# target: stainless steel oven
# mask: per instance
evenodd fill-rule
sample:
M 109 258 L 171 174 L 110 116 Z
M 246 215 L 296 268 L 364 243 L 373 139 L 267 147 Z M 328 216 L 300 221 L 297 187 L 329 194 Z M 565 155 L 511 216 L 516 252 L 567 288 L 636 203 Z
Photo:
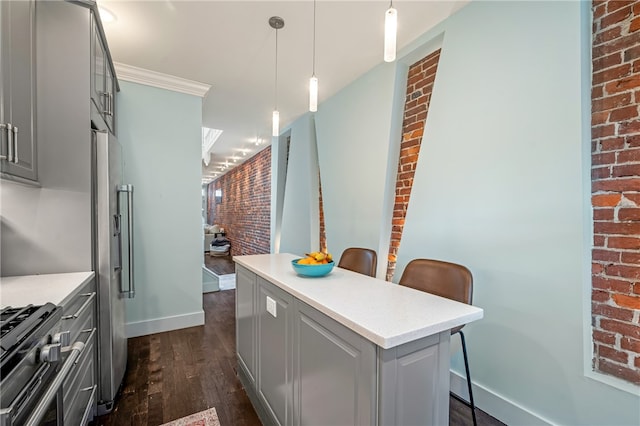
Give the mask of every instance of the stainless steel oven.
M 73 343 L 69 342 L 69 332 L 60 330 L 62 310 L 51 303 L 40 306 L 28 306 L 21 308 L 7 307 L 0 312 L 0 389 L 0 426 L 29 425 L 63 425 L 62 394 L 62 384 L 73 369 L 78 358 L 84 350 L 84 343 L 80 341 Z

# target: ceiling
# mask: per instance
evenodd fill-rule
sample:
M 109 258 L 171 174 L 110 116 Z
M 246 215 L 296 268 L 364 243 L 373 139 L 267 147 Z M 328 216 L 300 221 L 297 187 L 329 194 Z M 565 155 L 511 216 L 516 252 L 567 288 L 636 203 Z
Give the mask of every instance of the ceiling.
M 116 21 L 103 24 L 113 61 L 212 85 L 203 102 L 202 126 L 224 130 L 214 145 L 209 166 L 202 164 L 203 181 L 212 179 L 216 173 L 224 173 L 265 147 L 271 140 L 271 116 L 275 100 L 275 30 L 269 26 L 268 19 L 273 15 L 283 17 L 285 25 L 278 33 L 278 80 L 277 97 L 282 129 L 308 110 L 308 81 L 312 73 L 313 21 L 313 0 L 260 1 L 98 0 L 99 5 L 106 8 L 116 16 Z M 317 0 L 316 5 L 316 74 L 319 80 L 319 104 L 367 71 L 382 62 L 384 14 L 389 5 L 388 1 L 353 1 Z M 469 1 L 396 0 L 392 5 L 398 10 L 398 27 L 397 46 L 401 49 L 426 31 L 458 10 Z M 226 162 L 230 165 L 224 171 L 220 170 Z M 258 147 L 255 139 L 263 141 Z

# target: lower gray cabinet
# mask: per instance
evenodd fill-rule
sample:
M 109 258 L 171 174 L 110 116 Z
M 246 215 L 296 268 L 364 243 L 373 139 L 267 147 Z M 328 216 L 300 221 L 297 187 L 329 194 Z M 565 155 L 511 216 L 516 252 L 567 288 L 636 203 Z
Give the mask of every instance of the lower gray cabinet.
M 256 375 L 256 346 L 255 342 L 256 336 L 256 315 L 255 304 L 257 286 L 256 281 L 256 275 L 243 267 L 237 266 L 236 269 L 236 346 L 239 363 L 241 368 L 245 370 L 248 379 L 255 387 Z
M 373 425 L 376 420 L 376 346 L 372 343 L 301 301 L 296 301 L 294 349 L 294 384 L 295 400 L 293 425 Z
M 258 276 L 257 316 L 258 320 L 257 341 L 258 362 L 257 383 L 257 393 L 260 400 L 277 425 L 283 425 L 292 424 L 293 409 L 293 382 L 292 371 L 293 333 L 292 329 L 293 319 L 294 300 L 292 296 Z
M 60 330 L 69 332 L 69 346 L 79 341 L 85 345 L 73 368 L 63 383 L 62 388 L 63 396 L 62 400 L 64 424 L 84 426 L 93 420 L 96 409 L 96 391 L 97 385 L 96 364 L 96 295 L 95 280 L 92 279 L 72 296 L 68 302 L 62 304 L 63 314 Z

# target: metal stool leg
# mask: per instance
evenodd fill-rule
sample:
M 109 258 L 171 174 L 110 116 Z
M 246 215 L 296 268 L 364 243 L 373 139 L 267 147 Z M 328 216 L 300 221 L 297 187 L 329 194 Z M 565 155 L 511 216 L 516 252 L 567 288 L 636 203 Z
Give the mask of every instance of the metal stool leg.
M 473 425 L 477 426 L 477 422 L 476 418 L 475 407 L 472 390 L 471 380 L 470 375 L 468 359 L 466 347 L 466 343 L 464 335 L 461 330 L 457 332 L 460 334 L 463 352 L 466 374 L 469 396 L 469 401 L 472 412 Z

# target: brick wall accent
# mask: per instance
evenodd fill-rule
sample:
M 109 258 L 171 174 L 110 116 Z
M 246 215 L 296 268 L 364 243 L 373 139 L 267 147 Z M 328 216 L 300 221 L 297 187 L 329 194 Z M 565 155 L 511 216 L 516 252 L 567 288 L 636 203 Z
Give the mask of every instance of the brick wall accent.
M 400 149 L 396 183 L 394 211 L 392 218 L 392 229 L 386 277 L 387 282 L 391 280 L 395 270 L 397 255 L 400 244 L 412 187 L 415 170 L 417 163 L 426 119 L 440 55 L 440 48 L 409 67 L 407 85 L 403 122 L 403 134 Z
M 271 197 L 271 146 L 261 151 L 245 162 L 209 184 L 207 189 L 208 199 L 208 217 L 211 224 L 217 224 L 225 229 L 227 238 L 231 241 L 231 255 L 238 255 L 270 253 L 270 219 Z M 222 203 L 215 204 L 214 190 L 218 188 L 222 188 Z
M 592 317 L 594 352 L 593 366 L 595 370 L 640 385 L 640 115 L 640 1 L 606 1 L 593 1 L 593 20 L 592 132 L 592 201 L 594 224 L 594 238 L 592 256 Z
M 319 239 L 320 251 L 327 252 L 326 230 L 325 226 L 324 215 L 323 201 L 322 194 L 322 189 L 320 175 L 320 171 L 318 171 L 319 193 Z

